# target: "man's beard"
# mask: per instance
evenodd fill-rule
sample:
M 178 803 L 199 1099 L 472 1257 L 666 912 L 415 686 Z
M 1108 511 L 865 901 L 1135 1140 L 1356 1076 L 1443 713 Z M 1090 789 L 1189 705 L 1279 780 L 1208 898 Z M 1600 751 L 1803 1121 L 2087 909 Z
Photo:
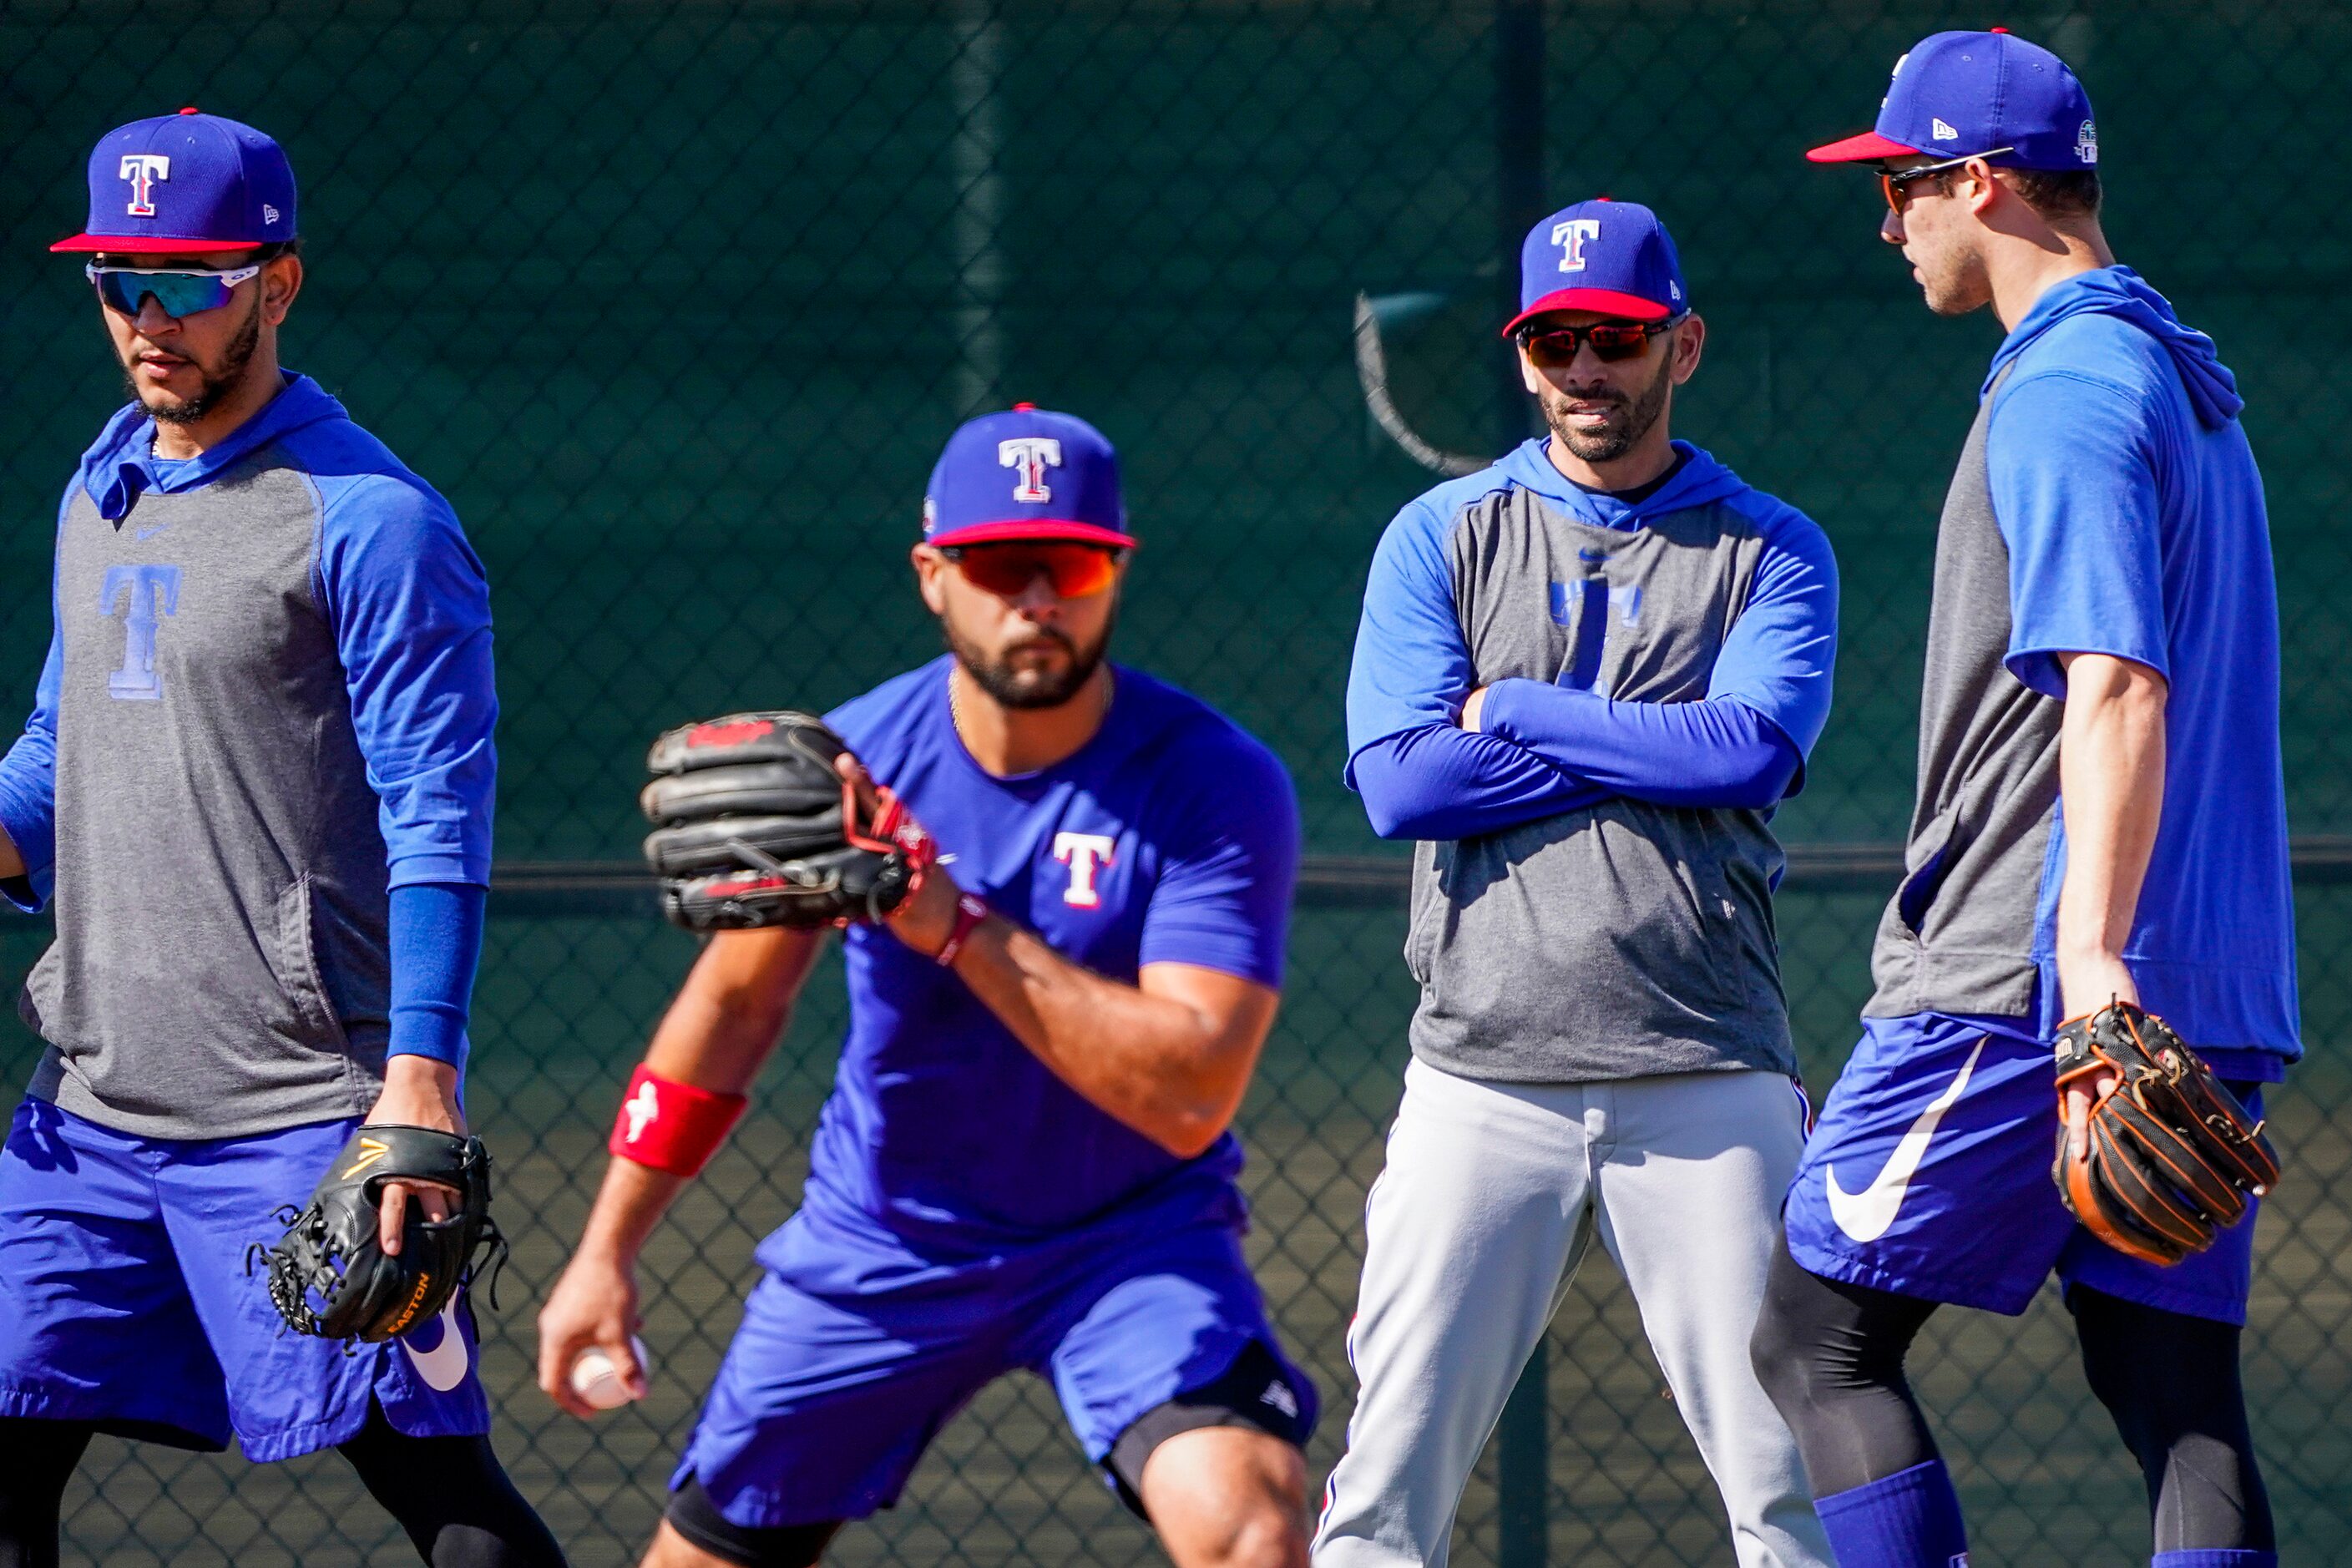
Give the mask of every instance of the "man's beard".
M 1059 671 L 1016 668 L 1006 659 L 991 660 L 978 648 L 961 637 L 945 617 L 940 618 L 944 637 L 956 660 L 979 687 L 1003 707 L 1019 711 L 1055 709 L 1072 700 L 1096 673 L 1107 651 L 1117 613 L 1115 605 L 1101 634 L 1090 648 L 1081 649 L 1066 635 L 1051 627 L 1036 627 L 1030 643 L 1048 639 L 1068 650 L 1069 659 Z
M 257 345 L 260 311 L 257 297 L 244 325 L 225 349 L 216 370 L 190 361 L 201 379 L 197 393 L 184 399 L 172 399 L 168 394 L 157 393 L 158 402 L 150 399 L 149 391 L 138 384 L 134 364 L 125 364 L 125 386 L 131 398 L 141 403 L 157 423 L 184 426 L 199 422 L 242 382 Z
M 1965 316 L 1990 303 L 1991 290 L 1981 268 L 1962 265 L 1932 272 L 1923 267 L 1920 274 L 1925 302 L 1933 314 L 1948 317 Z
M 1590 464 L 1608 463 L 1624 456 L 1650 431 L 1663 414 L 1672 390 L 1672 356 L 1670 346 L 1663 339 L 1660 363 L 1654 381 L 1633 400 L 1615 392 L 1571 395 L 1547 380 L 1540 390 L 1540 404 L 1552 434 L 1570 454 Z M 1601 428 L 1581 427 L 1572 423 L 1568 409 L 1572 402 L 1605 402 L 1616 405 Z

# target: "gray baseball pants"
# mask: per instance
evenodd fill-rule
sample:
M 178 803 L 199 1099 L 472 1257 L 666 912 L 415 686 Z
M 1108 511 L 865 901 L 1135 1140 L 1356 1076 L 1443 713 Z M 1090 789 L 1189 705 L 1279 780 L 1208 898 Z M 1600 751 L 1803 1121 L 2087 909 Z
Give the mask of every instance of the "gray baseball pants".
M 1834 1563 L 1813 1510 L 1795 1441 L 1754 1373 L 1748 1351 L 1778 1232 L 1780 1205 L 1803 1142 L 1802 1110 L 1788 1079 L 1764 1071 L 1715 1072 L 1567 1085 L 1511 1084 L 1459 1078 L 1415 1061 L 1367 1208 L 1367 1260 L 1348 1348 L 1361 1390 L 1311 1552 L 1315 1568 L 1391 1568 L 1445 1564 L 1460 1496 L 1508 1395 L 1596 1233 L 1626 1278 L 1675 1403 L 1722 1494 L 1741 1568 L 1790 1568 Z

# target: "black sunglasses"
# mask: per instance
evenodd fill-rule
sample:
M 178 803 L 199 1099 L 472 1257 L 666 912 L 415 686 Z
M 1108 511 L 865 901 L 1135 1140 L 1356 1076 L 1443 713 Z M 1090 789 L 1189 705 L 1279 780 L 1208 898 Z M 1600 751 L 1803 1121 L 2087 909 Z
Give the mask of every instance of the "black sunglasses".
M 1880 177 L 1883 192 L 1890 210 L 1902 211 L 1906 186 L 1921 179 L 1947 174 L 1979 158 L 1988 158 L 2014 152 L 2013 146 L 2005 146 L 1906 169 L 1882 174 Z
M 1672 330 L 1688 316 L 1686 310 L 1657 322 L 1602 321 L 1581 327 L 1563 326 L 1523 330 L 1518 336 L 1519 345 L 1538 369 L 1563 369 L 1573 363 L 1581 345 L 1590 343 L 1596 358 L 1605 363 L 1620 363 L 1646 355 L 1651 339 Z

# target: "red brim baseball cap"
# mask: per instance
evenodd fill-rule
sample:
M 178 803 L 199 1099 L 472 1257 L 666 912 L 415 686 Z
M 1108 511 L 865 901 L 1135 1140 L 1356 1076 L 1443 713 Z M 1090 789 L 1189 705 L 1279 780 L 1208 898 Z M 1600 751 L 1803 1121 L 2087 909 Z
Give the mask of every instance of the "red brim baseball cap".
M 1596 312 L 1645 322 L 1662 321 L 1675 313 L 1664 304 L 1633 294 L 1601 289 L 1568 289 L 1555 291 L 1537 299 L 1504 327 L 1502 336 L 1508 337 L 1528 320 L 1553 311 L 1578 310 Z
M 1916 156 L 1919 149 L 1893 141 L 1874 131 L 1860 133 L 1809 150 L 1806 154 L 1807 161 L 1822 163 L 1875 161 L 1890 158 Z
M 80 233 L 47 247 L 51 253 L 101 253 L 150 256 L 244 252 L 260 248 L 268 242 L 142 235 L 132 236 Z
M 1139 541 L 1123 531 L 1072 519 L 1010 519 L 970 524 L 934 534 L 924 542 L 935 547 L 947 548 L 1000 542 L 1074 542 L 1110 548 L 1133 549 Z
M 121 254 L 137 256 L 247 252 L 297 237 L 295 176 L 280 145 L 264 133 L 240 122 L 189 109 L 119 126 L 98 142 L 88 163 L 89 213 L 82 230 L 49 247 L 51 252 Z

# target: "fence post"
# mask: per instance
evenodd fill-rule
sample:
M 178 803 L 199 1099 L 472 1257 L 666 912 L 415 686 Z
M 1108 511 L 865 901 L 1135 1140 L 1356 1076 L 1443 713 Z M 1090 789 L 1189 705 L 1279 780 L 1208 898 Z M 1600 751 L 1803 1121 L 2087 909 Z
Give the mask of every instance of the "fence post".
M 1541 0 L 1496 0 L 1493 68 L 1496 139 L 1496 200 L 1498 321 L 1507 320 L 1518 310 L 1518 246 L 1528 228 L 1549 209 L 1544 187 L 1544 18 Z M 1549 1446 L 1548 1344 L 1540 1336 L 1503 1412 L 1498 1429 L 1499 1568 L 1545 1568 L 1548 1559 Z M 1496 449 L 1498 455 L 1517 444 L 1529 431 L 1528 400 L 1517 374 L 1515 356 L 1507 352 L 1497 357 Z
M 1546 199 L 1544 157 L 1544 19 L 1541 0 L 1496 0 L 1493 68 L 1495 101 L 1496 304 L 1498 324 L 1518 312 L 1518 247 L 1528 229 L 1551 207 Z M 1530 429 L 1529 400 L 1518 377 L 1515 355 L 1507 349 L 1497 355 L 1496 448 L 1498 455 L 1517 444 Z
M 1544 1568 L 1548 1561 L 1549 1439 L 1548 1336 L 1538 1340 L 1507 1404 L 1498 1428 L 1499 1568 Z

